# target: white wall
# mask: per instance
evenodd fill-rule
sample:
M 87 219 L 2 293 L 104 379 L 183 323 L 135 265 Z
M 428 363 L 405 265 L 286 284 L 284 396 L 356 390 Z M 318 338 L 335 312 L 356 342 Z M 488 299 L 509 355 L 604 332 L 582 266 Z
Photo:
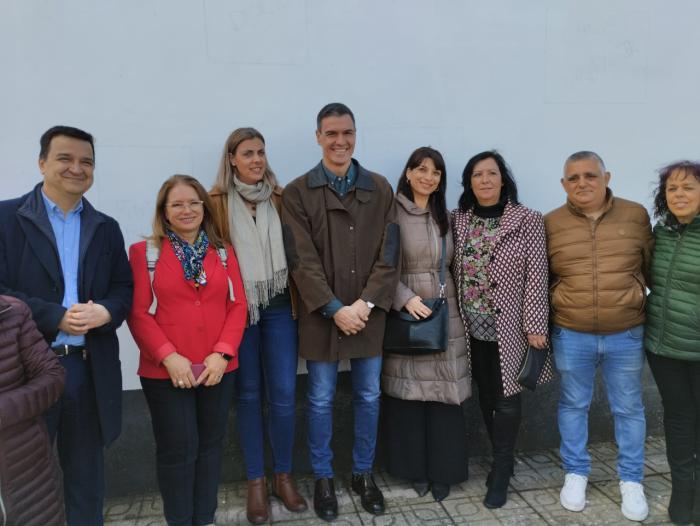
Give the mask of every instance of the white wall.
M 461 172 L 468 157 L 484 149 L 499 148 L 514 169 L 524 204 L 545 211 L 563 203 L 564 195 L 558 183 L 563 159 L 575 150 L 592 149 L 600 153 L 613 173 L 611 185 L 617 193 L 649 205 L 655 168 L 678 158 L 700 158 L 699 114 L 700 3 L 689 0 L 498 0 L 486 2 L 459 0 L 120 0 L 0 0 L 0 156 L 3 160 L 0 199 L 22 194 L 41 178 L 36 166 L 39 135 L 53 124 L 69 124 L 89 130 L 97 139 L 96 183 L 87 195 L 94 205 L 119 219 L 129 244 L 148 232 L 156 191 L 164 179 L 175 172 L 193 174 L 208 186 L 212 183 L 225 137 L 237 126 L 255 126 L 266 136 L 269 161 L 284 183 L 317 163 L 320 153 L 314 137 L 315 115 L 326 102 L 343 101 L 355 111 L 358 127 L 357 159 L 394 182 L 411 150 L 426 143 L 441 150 L 448 164 L 450 206 L 457 202 Z M 139 388 L 135 374 L 137 351 L 126 329 L 122 333 L 125 388 Z

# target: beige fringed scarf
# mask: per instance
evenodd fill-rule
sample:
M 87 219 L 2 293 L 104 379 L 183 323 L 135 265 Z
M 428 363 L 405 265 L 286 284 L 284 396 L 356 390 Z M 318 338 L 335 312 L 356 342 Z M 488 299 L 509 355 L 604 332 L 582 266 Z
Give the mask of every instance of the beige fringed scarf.
M 242 183 L 234 174 L 233 179 L 233 188 L 228 193 L 228 217 L 232 241 L 239 264 L 247 298 L 250 325 L 256 324 L 260 317 L 259 310 L 269 305 L 270 299 L 282 292 L 287 287 L 288 277 L 287 265 L 283 243 L 281 221 L 271 199 L 273 188 L 266 180 L 253 185 Z M 243 200 L 256 204 L 256 219 L 254 220 Z

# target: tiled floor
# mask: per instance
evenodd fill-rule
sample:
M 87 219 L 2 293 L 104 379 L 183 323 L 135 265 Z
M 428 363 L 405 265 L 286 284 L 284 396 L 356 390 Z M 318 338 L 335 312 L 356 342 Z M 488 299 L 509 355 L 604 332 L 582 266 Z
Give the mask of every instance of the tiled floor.
M 332 524 L 345 525 L 473 525 L 484 526 L 507 525 L 605 525 L 632 524 L 620 514 L 620 498 L 615 467 L 616 449 L 613 443 L 600 443 L 589 448 L 594 462 L 587 494 L 587 506 L 582 513 L 570 513 L 559 505 L 559 491 L 563 477 L 556 450 L 541 450 L 518 455 L 507 504 L 501 509 L 489 510 L 481 503 L 486 490 L 484 483 L 489 459 L 477 458 L 470 461 L 470 480 L 452 488 L 450 496 L 441 503 L 434 502 L 429 494 L 423 498 L 417 497 L 409 484 L 379 472 L 375 478 L 383 491 L 387 504 L 386 514 L 376 517 L 364 512 L 357 496 L 350 491 L 348 481 L 336 479 L 340 517 Z M 664 440 L 649 437 L 646 443 L 646 476 L 644 484 L 651 514 L 643 524 L 670 524 L 666 511 L 670 490 L 670 476 L 666 461 Z M 164 526 L 160 499 L 157 493 L 107 501 L 105 516 L 107 526 Z M 248 525 L 245 515 L 245 483 L 225 485 L 220 489 L 217 525 Z M 326 523 L 318 519 L 312 510 L 299 515 L 286 511 L 277 500 L 271 499 L 271 524 L 312 526 Z M 299 481 L 300 488 L 311 504 L 313 480 L 306 478 Z

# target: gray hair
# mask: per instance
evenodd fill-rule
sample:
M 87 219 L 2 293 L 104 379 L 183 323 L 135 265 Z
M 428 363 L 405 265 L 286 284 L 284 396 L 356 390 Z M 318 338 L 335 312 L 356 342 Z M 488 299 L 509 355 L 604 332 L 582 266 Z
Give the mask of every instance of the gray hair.
M 591 151 L 582 150 L 584 151 L 579 151 L 572 154 L 565 160 L 564 167 L 566 167 L 570 163 L 580 161 L 592 159 L 596 160 L 600 166 L 602 172 L 606 172 L 606 168 L 604 162 L 600 156 L 596 152 Z

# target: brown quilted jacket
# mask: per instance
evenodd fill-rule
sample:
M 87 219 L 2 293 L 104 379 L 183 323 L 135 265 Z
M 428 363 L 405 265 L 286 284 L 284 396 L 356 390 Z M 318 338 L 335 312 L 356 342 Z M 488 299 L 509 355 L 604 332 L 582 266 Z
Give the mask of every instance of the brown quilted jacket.
M 550 268 L 550 301 L 553 323 L 562 327 L 581 332 L 604 334 L 619 332 L 643 323 L 645 319 L 646 276 L 653 247 L 653 240 L 648 213 L 640 204 L 613 196 L 609 188 L 605 212 L 596 220 L 591 220 L 569 202 L 563 206 L 548 213 L 545 217 Z
M 44 423 L 42 415 L 60 396 L 64 383 L 64 371 L 57 358 L 50 350 L 32 320 L 29 308 L 18 299 L 0 295 L 0 524 L 7 526 L 57 526 L 65 524 L 63 499 L 59 484 L 58 468 Z

